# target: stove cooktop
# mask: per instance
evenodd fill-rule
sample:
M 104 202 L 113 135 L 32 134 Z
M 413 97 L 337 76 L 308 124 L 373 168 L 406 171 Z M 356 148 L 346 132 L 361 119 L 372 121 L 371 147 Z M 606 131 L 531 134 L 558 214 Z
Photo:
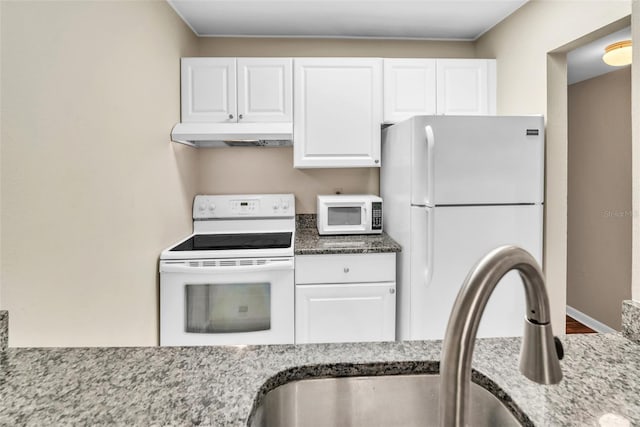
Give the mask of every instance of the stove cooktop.
M 292 232 L 271 232 L 269 233 L 219 234 L 197 234 L 176 246 L 170 249 L 170 252 L 183 251 L 215 251 L 253 249 L 273 249 L 288 248 L 292 246 Z

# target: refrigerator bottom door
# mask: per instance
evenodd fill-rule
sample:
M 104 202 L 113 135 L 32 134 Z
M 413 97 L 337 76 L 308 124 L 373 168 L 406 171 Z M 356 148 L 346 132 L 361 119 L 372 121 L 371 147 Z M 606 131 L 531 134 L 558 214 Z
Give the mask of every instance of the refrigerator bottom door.
M 412 255 L 418 255 L 412 261 L 412 272 L 418 272 L 423 267 L 428 274 L 412 276 L 411 326 L 413 339 L 442 339 L 444 334 L 455 299 L 468 273 L 481 258 L 494 248 L 504 245 L 516 245 L 528 251 L 541 263 L 542 257 L 542 223 L 543 213 L 541 205 L 506 205 L 500 206 L 473 206 L 433 207 L 431 231 L 432 241 L 424 243 L 429 252 L 412 251 Z M 525 316 L 525 299 L 523 285 L 517 272 L 511 271 L 500 281 L 489 300 L 481 321 L 478 333 L 479 337 L 521 336 L 523 332 L 523 320 Z

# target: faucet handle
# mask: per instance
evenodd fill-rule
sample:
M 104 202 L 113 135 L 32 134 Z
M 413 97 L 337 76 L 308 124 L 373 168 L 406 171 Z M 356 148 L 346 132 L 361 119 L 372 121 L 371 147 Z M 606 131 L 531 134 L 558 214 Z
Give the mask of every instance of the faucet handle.
M 564 350 L 563 345 L 560 339 L 556 336 L 554 336 L 554 342 L 557 355 L 559 360 L 562 360 L 564 357 Z

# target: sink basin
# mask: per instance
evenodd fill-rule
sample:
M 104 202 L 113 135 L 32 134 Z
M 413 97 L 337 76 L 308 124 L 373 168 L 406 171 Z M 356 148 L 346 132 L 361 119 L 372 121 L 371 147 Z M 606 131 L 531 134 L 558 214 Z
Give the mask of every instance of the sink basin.
M 310 379 L 296 381 L 282 385 L 272 390 L 265 395 L 261 404 L 256 410 L 251 427 L 285 427 L 290 426 L 321 427 L 369 427 L 412 426 L 421 427 L 438 425 L 438 407 L 440 375 L 419 374 L 415 375 L 374 376 Z M 473 427 L 492 426 L 521 426 L 518 420 L 501 401 L 487 390 L 472 382 L 471 392 L 470 423 Z

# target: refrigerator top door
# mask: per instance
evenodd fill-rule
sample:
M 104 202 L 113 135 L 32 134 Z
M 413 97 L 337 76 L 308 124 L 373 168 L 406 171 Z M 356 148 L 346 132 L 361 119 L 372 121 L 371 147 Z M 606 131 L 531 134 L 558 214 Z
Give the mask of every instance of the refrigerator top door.
M 543 203 L 544 148 L 544 121 L 542 116 L 419 116 L 413 118 L 413 152 L 412 178 L 413 198 L 424 193 L 425 204 L 429 206 L 446 205 Z
M 381 195 L 385 203 L 385 212 L 391 205 L 400 204 L 408 209 L 411 206 L 432 206 L 431 197 L 433 193 L 432 189 L 433 181 L 429 179 L 427 164 L 432 164 L 433 158 L 432 154 L 434 139 L 431 131 L 427 139 L 427 131 L 423 125 L 422 128 L 416 127 L 416 120 L 425 116 L 417 116 L 391 126 L 382 131 L 382 157 L 384 165 L 380 172 L 380 185 Z
M 435 140 L 432 127 L 427 125 L 414 128 L 411 144 L 411 204 L 414 206 L 421 206 L 434 207 L 434 180 L 430 173 L 434 168 L 434 148 Z

